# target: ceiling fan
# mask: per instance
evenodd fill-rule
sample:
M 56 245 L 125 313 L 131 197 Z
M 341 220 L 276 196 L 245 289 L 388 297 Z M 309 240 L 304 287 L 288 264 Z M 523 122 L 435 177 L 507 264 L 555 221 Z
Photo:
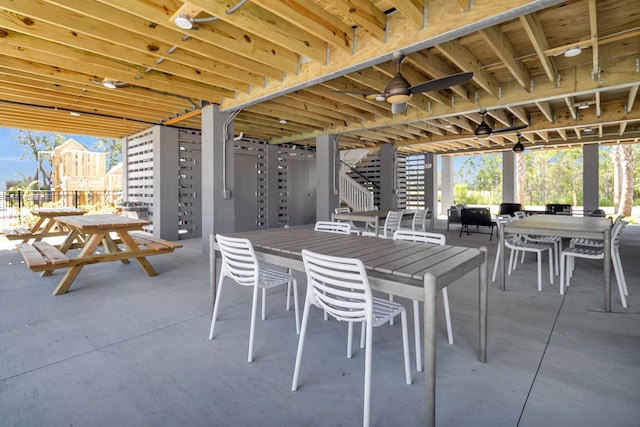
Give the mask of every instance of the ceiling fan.
M 487 138 L 493 133 L 508 132 L 523 129 L 529 126 L 526 124 L 507 127 L 505 128 L 493 129 L 487 124 L 485 120 L 485 116 L 487 112 L 484 108 L 480 112 L 482 119 L 479 125 L 475 128 L 474 134 L 479 137 L 483 137 Z
M 336 92 L 354 94 L 362 94 L 368 99 L 374 99 L 380 101 L 386 101 L 391 104 L 391 109 L 394 114 L 402 112 L 406 109 L 408 101 L 412 94 L 446 89 L 450 87 L 469 82 L 473 76 L 473 72 L 460 73 L 437 79 L 423 82 L 413 86 L 402 76 L 400 70 L 404 55 L 400 53 L 395 53 L 392 58 L 392 62 L 396 63 L 397 69 L 396 73 L 386 86 L 383 92 L 367 91 L 333 90 Z

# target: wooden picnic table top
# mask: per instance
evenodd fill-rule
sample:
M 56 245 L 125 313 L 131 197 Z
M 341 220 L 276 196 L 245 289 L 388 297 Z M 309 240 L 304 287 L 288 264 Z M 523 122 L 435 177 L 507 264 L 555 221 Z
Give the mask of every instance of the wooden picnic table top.
M 67 226 L 75 229 L 83 233 L 91 233 L 108 230 L 116 231 L 121 230 L 140 230 L 143 226 L 151 224 L 151 221 L 110 214 L 97 214 L 95 215 L 83 215 L 59 216 L 55 218 L 56 221 Z
M 30 211 L 33 215 L 46 218 L 59 216 L 64 215 L 84 215 L 87 211 L 83 209 L 70 207 L 62 207 L 58 208 L 45 208 L 33 209 Z

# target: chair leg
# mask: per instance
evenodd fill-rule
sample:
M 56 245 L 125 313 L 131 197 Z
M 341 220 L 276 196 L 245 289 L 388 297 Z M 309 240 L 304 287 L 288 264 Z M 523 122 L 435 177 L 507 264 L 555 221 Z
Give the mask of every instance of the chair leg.
M 288 311 L 290 310 L 290 306 L 291 286 L 292 284 L 290 280 L 288 284 L 287 283 L 286 296 L 286 310 Z M 293 274 L 291 268 L 288 269 L 288 274 Z
M 628 308 L 627 303 L 625 296 L 624 274 L 621 267 L 618 263 L 619 260 L 613 257 L 613 266 L 620 296 L 621 300 L 621 303 L 624 308 Z
M 404 361 L 405 375 L 405 381 L 408 385 L 412 384 L 410 368 L 409 343 L 408 336 L 407 317 L 406 310 L 401 311 L 401 322 L 402 330 L 403 350 Z
M 498 248 L 496 253 L 496 257 L 494 263 L 493 273 L 492 278 L 492 282 L 494 282 L 496 280 L 496 276 L 499 263 L 500 253 L 500 245 L 498 245 Z
M 537 254 L 537 260 L 538 280 L 538 291 L 542 291 L 542 283 L 541 279 L 542 265 L 542 251 L 538 251 Z
M 347 350 L 347 358 L 352 358 L 352 349 L 353 329 L 353 322 L 348 322 L 348 329 Z
M 266 297 L 266 288 L 262 288 L 261 308 L 261 319 L 264 321 L 266 317 L 265 317 Z
M 292 391 L 297 391 L 299 374 L 302 355 L 307 328 L 309 314 L 309 310 L 310 306 L 309 302 L 305 300 L 305 305 L 303 311 L 303 315 L 301 328 L 297 350 L 292 383 Z
M 217 315 L 222 288 L 224 280 L 224 276 L 220 275 L 218 283 L 215 301 L 214 306 L 211 323 L 209 336 L 209 340 L 213 339 L 213 337 Z
M 628 296 L 628 290 L 623 270 L 620 256 L 619 251 L 620 250 L 616 248 L 612 253 L 613 253 L 613 258 L 617 263 L 619 267 L 619 271 L 621 272 L 621 279 L 623 292 L 625 296 Z
M 258 286 L 256 284 L 254 287 L 252 305 L 251 314 L 250 329 L 249 344 L 248 357 L 248 361 L 250 364 L 253 360 L 253 352 L 254 344 L 255 328 L 257 309 L 258 290 Z
M 567 257 L 566 257 L 564 253 L 560 255 L 560 280 L 559 291 L 562 296 L 564 294 L 565 274 L 565 265 Z
M 550 245 L 549 250 L 549 270 L 550 284 L 554 284 L 554 280 L 553 265 L 554 261 L 553 260 L 554 257 L 552 248 Z
M 365 360 L 364 394 L 363 423 L 363 427 L 370 427 L 370 413 L 371 391 L 371 381 L 372 337 L 372 322 L 365 322 L 366 326 Z

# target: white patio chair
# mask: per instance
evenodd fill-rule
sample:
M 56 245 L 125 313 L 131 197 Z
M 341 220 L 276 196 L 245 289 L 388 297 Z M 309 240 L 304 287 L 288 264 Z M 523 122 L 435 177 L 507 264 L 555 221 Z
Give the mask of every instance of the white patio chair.
M 604 248 L 576 246 L 565 249 L 562 253 L 561 258 L 560 294 L 564 294 L 565 284 L 569 287 L 574 268 L 575 258 L 594 259 L 604 259 Z M 619 221 L 612 227 L 611 244 L 611 258 L 621 301 L 623 307 L 628 308 L 626 297 L 628 293 L 620 256 L 619 252 L 620 234 L 626 223 L 623 221 Z
M 497 234 L 499 238 L 501 231 L 501 224 L 517 220 L 516 216 L 512 216 L 507 214 L 496 215 Z M 492 281 L 496 281 L 496 276 L 499 263 L 500 253 L 500 245 L 498 244 L 494 265 L 492 277 Z
M 544 244 L 528 242 L 526 240 L 522 235 L 516 235 L 509 237 L 505 236 L 504 242 L 506 248 L 510 249 L 510 253 L 508 270 L 508 274 L 511 275 L 511 272 L 515 269 L 515 265 L 517 262 L 517 255 L 518 251 L 529 252 L 536 253 L 537 257 L 538 277 L 538 290 L 542 292 L 542 254 L 547 250 L 549 254 L 549 279 L 551 284 L 553 284 L 553 260 L 552 247 L 548 245 Z M 499 228 L 501 224 L 507 222 L 507 220 L 499 218 L 495 218 Z M 495 280 L 496 265 L 494 265 L 494 275 L 492 279 Z M 496 262 L 501 254 L 497 253 Z
M 427 231 L 427 218 L 431 211 L 429 207 L 424 209 L 420 209 L 416 210 L 413 216 L 412 221 L 412 225 L 411 229 L 414 231 L 423 231 L 423 232 Z M 430 224 L 428 229 L 431 229 Z
M 265 320 L 265 308 L 266 290 L 282 285 L 293 286 L 296 333 L 300 333 L 297 282 L 294 275 L 260 266 L 258 262 L 251 242 L 247 239 L 227 237 L 216 233 L 216 238 L 222 257 L 222 264 L 217 289 L 210 330 L 209 339 L 213 339 L 220 299 L 225 277 L 229 277 L 239 285 L 253 287 L 253 293 L 250 326 L 248 362 L 252 362 L 255 330 L 255 323 L 258 295 L 258 289 L 262 289 L 262 320 Z M 289 298 L 287 298 L 286 309 L 289 310 Z
M 409 241 L 442 245 L 446 245 L 446 236 L 436 233 L 416 231 L 412 231 L 400 229 L 395 232 L 393 238 L 395 240 Z M 415 347 L 416 367 L 417 371 L 422 371 L 421 338 L 419 303 L 417 300 L 413 300 L 414 322 Z M 447 288 L 445 286 L 442 290 L 443 303 L 444 307 L 448 340 L 449 344 L 453 344 L 453 337 L 450 314 Z
M 373 339 L 373 327 L 381 326 L 397 315 L 401 315 L 405 377 L 406 384 L 411 384 L 406 311 L 403 305 L 373 297 L 364 264 L 359 259 L 328 256 L 305 250 L 301 250 L 307 278 L 307 289 L 300 336 L 297 351 L 291 391 L 297 391 L 302 355 L 309 317 L 309 310 L 312 305 L 321 308 L 338 320 L 348 322 L 348 334 L 347 357 L 351 357 L 353 322 L 363 323 L 366 330 L 364 394 L 363 426 L 368 427 L 370 423 L 371 379 L 371 362 Z
M 603 248 L 603 240 L 599 239 L 577 238 L 572 238 L 569 243 L 569 247 L 572 248 L 579 246 L 586 247 L 599 248 Z M 622 215 L 618 215 L 615 219 L 612 225 L 612 232 L 618 224 L 622 219 Z
M 379 231 L 377 236 L 376 236 L 375 232 L 363 232 L 362 235 L 365 236 L 372 236 L 384 238 L 389 239 L 393 238 L 393 233 L 400 228 L 402 218 L 404 214 L 404 210 L 390 210 L 387 214 L 383 227 L 382 231 Z
M 316 231 L 329 232 L 339 234 L 351 234 L 351 224 L 347 222 L 342 222 L 320 221 L 316 221 L 314 229 Z

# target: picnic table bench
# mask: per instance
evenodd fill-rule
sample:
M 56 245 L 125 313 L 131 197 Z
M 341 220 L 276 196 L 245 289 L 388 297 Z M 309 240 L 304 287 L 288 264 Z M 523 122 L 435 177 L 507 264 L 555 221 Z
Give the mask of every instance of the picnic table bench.
M 63 236 L 68 234 L 69 230 L 57 223 L 54 218 L 62 215 L 66 216 L 73 215 L 84 215 L 87 210 L 75 208 L 64 207 L 62 208 L 49 208 L 35 209 L 31 210 L 31 214 L 39 218 L 31 228 L 20 226 L 12 228 L 6 228 L 2 230 L 6 238 L 10 240 L 22 240 L 22 243 L 27 243 L 29 240 L 40 241 L 45 237 Z
M 85 265 L 105 262 L 120 261 L 127 264 L 130 259 L 135 259 L 148 276 L 154 276 L 158 274 L 146 259 L 147 256 L 172 252 L 176 249 L 182 247 L 181 243 L 169 241 L 137 233 L 128 233 L 132 230 L 138 230 L 150 221 L 139 220 L 113 215 L 88 215 L 81 217 L 57 217 L 58 221 L 67 225 L 70 231 L 64 243 L 57 247 L 46 242 L 22 243 L 15 247 L 23 258 L 28 268 L 45 276 L 52 274 L 55 269 L 68 269 L 52 295 L 59 295 L 67 292 L 74 280 Z M 70 255 L 67 251 L 82 246 L 78 255 Z M 82 235 L 82 239 L 77 238 Z

